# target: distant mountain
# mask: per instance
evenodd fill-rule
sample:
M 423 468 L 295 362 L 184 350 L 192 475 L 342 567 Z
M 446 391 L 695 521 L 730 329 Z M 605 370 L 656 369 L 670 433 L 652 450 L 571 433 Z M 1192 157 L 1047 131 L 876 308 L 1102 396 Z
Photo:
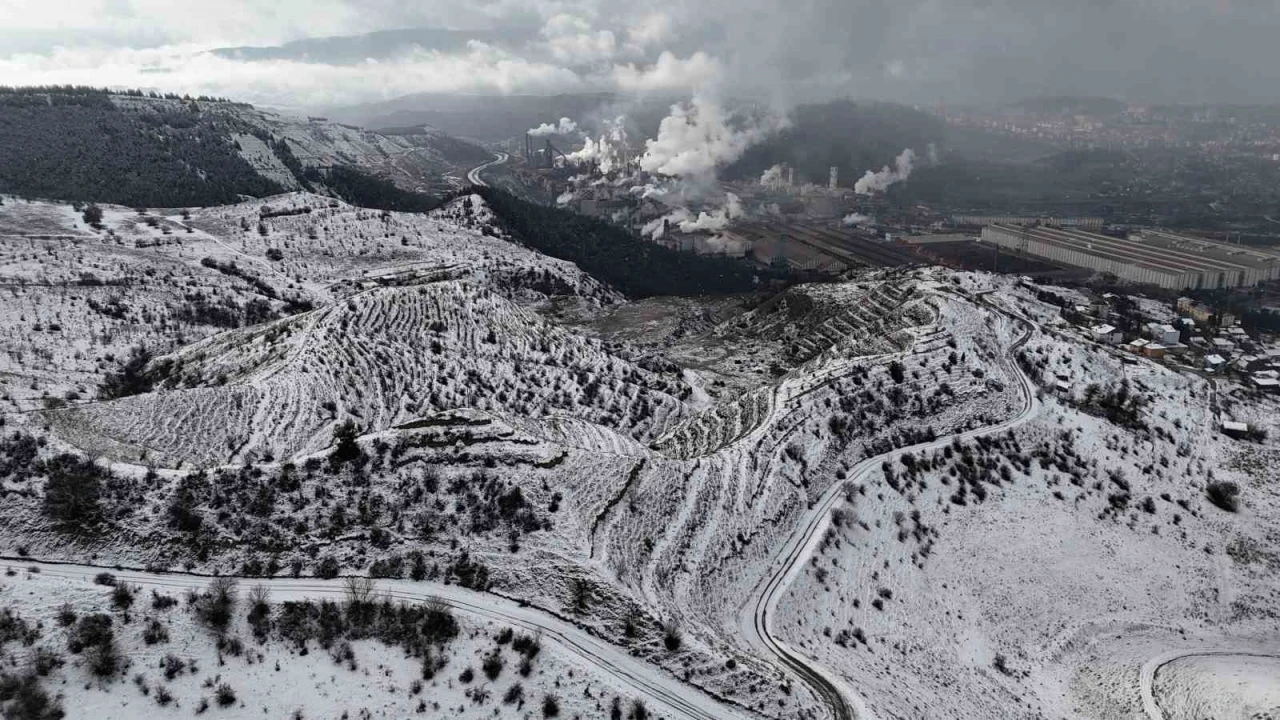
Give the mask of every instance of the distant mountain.
M 573 94 L 546 96 L 524 95 L 499 96 L 424 93 L 405 96 L 383 102 L 328 109 L 321 112 L 333 119 L 372 128 L 379 128 L 426 124 L 452 135 L 482 141 L 500 141 L 520 136 L 530 128 L 566 116 L 590 128 L 592 118 L 613 118 L 624 113 L 650 136 L 675 99 L 652 98 L 639 102 L 630 100 L 625 103 L 618 97 L 607 93 Z
M 493 45 L 502 45 L 513 41 L 517 42 L 533 37 L 528 31 L 472 30 L 458 30 L 442 28 L 409 28 L 381 31 L 359 35 L 302 39 L 277 46 L 248 46 L 219 48 L 211 51 L 215 56 L 240 61 L 257 61 L 288 60 L 343 65 L 355 64 L 371 59 L 385 59 L 412 49 L 421 49 L 449 52 L 465 50 L 470 41 L 478 41 Z
M 354 172 L 370 180 L 346 183 L 354 187 L 392 184 L 402 192 L 441 194 L 462 185 L 465 170 L 490 157 L 486 150 L 427 127 L 404 128 L 390 136 L 320 119 L 302 120 L 223 100 L 112 92 L 87 88 L 24 88 L 0 90 L 0 192 L 25 196 L 155 207 L 206 206 L 234 202 L 242 196 L 259 197 L 297 189 L 323 190 L 322 170 L 341 166 L 348 181 Z M 387 186 L 376 194 L 387 195 L 393 191 Z M 350 200 L 371 204 L 366 197 Z M 408 207 L 401 201 L 392 207 Z
M 724 178 L 732 180 L 754 179 L 774 164 L 784 163 L 796 169 L 797 180 L 825 183 L 831 166 L 838 167 L 842 182 L 847 185 L 869 169 L 880 169 L 906 148 L 912 148 L 923 157 L 929 143 L 942 143 L 946 129 L 940 119 L 928 114 L 905 106 L 880 103 L 858 103 L 842 100 L 827 103 L 800 106 L 794 113 L 792 125 L 774 137 L 749 149 L 741 159 L 726 168 Z

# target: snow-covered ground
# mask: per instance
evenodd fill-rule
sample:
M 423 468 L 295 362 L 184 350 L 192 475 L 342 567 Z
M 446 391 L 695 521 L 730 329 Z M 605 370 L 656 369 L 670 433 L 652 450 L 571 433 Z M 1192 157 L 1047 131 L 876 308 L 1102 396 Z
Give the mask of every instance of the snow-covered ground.
M 597 646 L 590 638 L 526 628 L 519 616 L 506 621 L 500 603 L 488 616 L 456 610 L 457 636 L 441 644 L 432 657 L 433 677 L 424 677 L 424 661 L 395 644 L 373 639 L 334 640 L 327 648 L 320 639 L 297 644 L 279 636 L 284 603 L 331 598 L 347 614 L 349 597 L 337 581 L 325 595 L 318 586 L 269 586 L 267 620 L 275 629 L 258 639 L 248 619 L 253 587 L 239 587 L 231 624 L 221 631 L 201 621 L 187 599 L 188 585 L 182 578 L 160 576 L 133 584 L 138 592 L 127 612 L 112 604 L 112 588 L 91 583 L 92 574 L 53 566 L 10 565 L 0 584 L 0 605 L 31 625 L 40 624 L 38 639 L 6 645 L 7 663 L 0 663 L 0 673 L 12 672 L 40 652 L 62 661 L 40 682 L 59 701 L 69 717 L 133 718 L 209 712 L 218 716 L 288 718 L 385 717 L 519 718 L 542 715 L 546 696 L 555 696 L 562 717 L 606 717 L 615 702 L 627 713 L 647 697 L 626 677 L 627 658 L 606 663 L 583 647 Z M 109 615 L 120 666 L 105 678 L 91 671 L 88 654 L 68 650 L 71 630 L 56 619 L 68 610 L 81 618 L 97 613 Z M 716 702 L 685 694 L 671 693 L 675 708 L 650 701 L 646 709 L 656 717 L 719 717 Z M 517 634 L 536 639 L 540 648 L 523 669 L 525 654 L 511 645 Z M 170 608 L 155 608 L 153 590 L 178 602 Z M 224 707 L 218 700 L 218 687 L 225 684 L 235 696 Z M 494 654 L 500 661 L 492 679 L 485 670 L 485 661 Z M 711 707 L 710 714 L 685 714 L 681 708 Z M 194 578 L 188 586 L 200 592 L 208 581 Z M 645 677 L 643 663 L 631 663 L 635 677 Z M 166 665 L 166 658 L 176 658 L 183 667 L 176 671 Z M 375 602 L 391 589 L 374 586 Z M 113 579 L 122 584 L 131 574 L 122 572 Z
M 1276 444 L 1233 441 L 1217 431 L 1220 414 L 1274 424 L 1274 403 L 1093 344 L 1011 278 L 934 269 L 861 272 L 841 283 L 794 287 L 772 298 L 628 302 L 570 265 L 508 243 L 476 196 L 426 216 L 362 210 L 303 192 L 223 208 L 147 212 L 107 207 L 103 231 L 88 229 L 70 206 L 9 200 L 0 208 L 0 356 L 7 437 L 0 456 L 5 503 L 0 553 L 95 564 L 283 578 L 345 572 L 495 592 L 612 645 L 668 682 L 687 683 L 761 717 L 807 718 L 829 711 L 826 689 L 777 660 L 782 645 L 846 690 L 848 704 L 873 717 L 1140 717 L 1144 704 L 1140 669 L 1152 658 L 1190 646 L 1263 647 L 1276 639 L 1279 514 Z M 268 683 L 279 658 L 292 687 L 367 700 L 370 712 L 403 717 L 425 701 L 467 716 L 509 711 L 443 676 L 410 698 L 410 669 L 389 650 L 361 641 L 359 671 L 339 677 L 327 656 L 300 658 L 274 648 L 265 664 L 233 661 L 218 669 L 245 687 Z M 49 521 L 42 498 L 49 460 L 63 449 L 85 453 L 111 468 L 102 489 L 103 524 L 73 534 Z M 598 717 L 621 688 L 573 654 L 524 681 L 529 696 L 560 693 L 568 716 Z M 155 352 L 151 392 L 100 400 L 96 391 L 139 343 Z M 1217 671 L 1188 657 L 1156 674 L 1156 700 L 1208 693 Z M 61 588 L 56 578 L 19 575 L 31 615 L 48 615 L 59 593 L 90 598 L 102 590 Z M 65 694 L 67 703 L 103 702 L 128 717 L 153 701 L 119 680 L 107 696 Z M 448 666 L 473 662 L 495 630 L 472 616 Z M 1243 669 L 1221 708 L 1258 707 L 1270 696 Z M 1219 510 L 1205 496 L 1210 482 L 1238 484 L 1240 512 Z M 257 699 L 244 692 L 245 712 L 288 715 L 293 701 Z M 199 627 L 172 631 L 202 653 Z M 184 708 L 206 687 L 182 687 Z

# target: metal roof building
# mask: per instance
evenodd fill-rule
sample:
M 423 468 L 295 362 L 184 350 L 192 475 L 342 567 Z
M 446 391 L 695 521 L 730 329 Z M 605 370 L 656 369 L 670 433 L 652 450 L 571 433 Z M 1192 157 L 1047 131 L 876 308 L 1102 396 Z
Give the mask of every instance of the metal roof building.
M 1002 247 L 1070 265 L 1109 273 L 1128 281 L 1173 289 L 1226 288 L 1250 286 L 1270 280 L 1280 279 L 1280 253 L 1225 244 L 1158 231 L 1144 231 L 1125 238 L 1117 238 L 1075 229 L 1002 225 L 993 225 L 983 229 L 982 240 Z

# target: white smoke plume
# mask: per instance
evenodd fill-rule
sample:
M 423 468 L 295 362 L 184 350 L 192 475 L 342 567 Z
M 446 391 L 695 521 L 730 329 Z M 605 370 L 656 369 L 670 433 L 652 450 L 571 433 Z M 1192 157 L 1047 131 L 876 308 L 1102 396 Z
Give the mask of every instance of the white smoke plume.
M 731 221 L 743 217 L 743 208 L 739 197 L 731 193 L 726 193 L 726 201 L 723 206 L 711 212 L 702 211 L 696 216 L 685 207 L 680 207 L 663 217 L 654 220 L 646 224 L 641 231 L 643 235 L 651 235 L 655 240 L 661 238 L 665 232 L 664 227 L 676 227 L 683 233 L 720 231 L 727 227 Z
M 576 199 L 576 192 L 569 190 L 557 197 L 556 204 L 560 206 L 566 205 Z
M 611 121 L 606 121 L 604 130 L 596 141 L 586 136 L 583 148 L 567 155 L 568 162 L 578 165 L 586 165 L 596 168 L 603 174 L 607 175 L 620 168 L 627 162 L 628 140 L 626 129 L 626 118 L 621 116 Z
M 669 226 L 679 227 L 681 223 L 692 220 L 692 214 L 687 208 L 678 208 L 678 209 L 662 217 L 653 220 L 647 223 L 642 227 L 641 234 L 650 236 L 655 240 L 662 238 Z
M 776 164 L 765 171 L 760 178 L 760 185 L 767 187 L 776 187 L 784 183 L 784 169 L 782 164 Z
M 646 141 L 646 150 L 640 161 L 640 169 L 656 175 L 691 180 L 713 181 L 718 167 L 736 161 L 748 148 L 786 126 L 787 119 L 772 114 L 761 118 L 739 118 L 725 112 L 719 103 L 699 92 L 690 102 L 673 105 L 670 114 L 661 122 L 657 137 Z
M 534 137 L 538 137 L 558 135 L 568 135 L 576 132 L 578 128 L 577 123 L 568 117 L 563 117 L 559 119 L 558 124 L 544 123 L 539 126 L 528 131 L 528 135 Z
M 927 147 L 927 157 L 930 164 L 935 165 L 939 164 L 939 153 L 935 143 L 930 142 Z
M 737 238 L 732 238 L 722 235 L 716 235 L 706 240 L 706 245 L 709 250 L 716 253 L 721 253 L 735 255 L 740 255 L 751 249 L 751 244 L 747 241 Z
M 870 222 L 871 218 L 868 216 L 855 212 L 850 214 L 843 218 L 842 223 L 845 226 L 851 226 L 864 225 Z
M 906 181 L 914 168 L 915 152 L 909 148 L 903 151 L 895 160 L 895 167 L 884 166 L 881 171 L 875 172 L 868 170 L 865 175 L 856 182 L 854 188 L 855 192 L 862 195 L 869 195 L 875 192 L 882 192 L 895 183 Z

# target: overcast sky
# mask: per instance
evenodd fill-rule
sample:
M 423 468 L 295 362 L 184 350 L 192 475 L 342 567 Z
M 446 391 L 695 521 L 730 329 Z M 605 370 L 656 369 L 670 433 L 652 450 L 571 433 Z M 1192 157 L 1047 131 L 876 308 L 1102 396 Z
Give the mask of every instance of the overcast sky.
M 227 0 L 0 0 L 0 84 L 90 84 L 221 95 L 263 104 L 301 108 L 381 100 L 415 92 L 544 93 L 590 91 L 669 94 L 699 91 L 759 97 L 780 105 L 838 96 L 924 103 L 1001 102 L 1041 94 L 1096 94 L 1149 102 L 1280 102 L 1280 6 L 1273 0 L 624 0 Z M 281 49 L 270 51 L 212 52 L 244 46 Z

